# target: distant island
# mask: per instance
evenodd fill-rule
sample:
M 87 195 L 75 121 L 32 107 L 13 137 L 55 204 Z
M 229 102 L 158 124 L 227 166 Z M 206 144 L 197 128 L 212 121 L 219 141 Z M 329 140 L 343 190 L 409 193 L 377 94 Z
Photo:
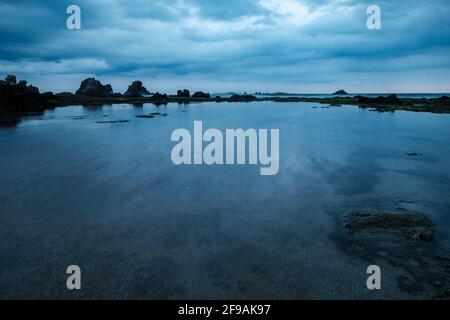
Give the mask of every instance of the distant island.
M 450 98 L 446 96 L 435 98 L 399 98 L 394 94 L 387 96 L 381 96 L 374 98 L 362 96 L 349 96 L 345 90 L 339 90 L 333 94 L 338 96 L 322 97 L 305 97 L 287 96 L 287 94 L 262 94 L 258 93 L 254 95 L 244 94 L 233 94 L 229 97 L 212 97 L 210 93 L 201 91 L 191 94 L 188 89 L 180 89 L 173 95 L 158 92 L 151 94 L 141 81 L 132 82 L 125 93 L 115 93 L 110 83 L 105 85 L 95 78 L 88 78 L 82 81 L 74 94 L 70 92 L 62 92 L 58 93 L 48 92 L 40 93 L 38 88 L 28 84 L 25 80 L 18 81 L 14 75 L 8 75 L 4 80 L 0 80 L 0 115 L 22 114 L 42 112 L 46 109 L 77 104 L 77 105 L 121 104 L 125 103 L 134 104 L 152 103 L 157 105 L 171 103 L 210 102 L 258 102 L 262 101 L 285 102 L 311 102 L 325 104 L 332 106 L 353 105 L 363 108 L 370 108 L 374 111 L 383 112 L 393 112 L 397 110 L 401 110 L 450 114 Z M 255 95 L 266 95 L 266 97 L 259 97 Z
M 343 91 L 342 89 L 337 91 L 332 95 L 348 95 L 348 93 L 344 90 Z

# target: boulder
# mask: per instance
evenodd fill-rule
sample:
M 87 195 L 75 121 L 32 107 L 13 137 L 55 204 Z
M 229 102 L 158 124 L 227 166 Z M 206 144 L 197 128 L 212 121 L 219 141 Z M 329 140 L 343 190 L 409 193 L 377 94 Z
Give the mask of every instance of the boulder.
M 76 95 L 78 96 L 93 97 L 110 97 L 113 93 L 113 91 L 111 85 L 107 84 L 108 85 L 102 85 L 100 81 L 99 81 L 94 78 L 90 78 L 83 80 L 80 85 L 80 88 L 76 91 Z
M 46 97 L 39 93 L 38 87 L 28 86 L 26 81 L 20 81 L 17 83 L 16 77 L 12 75 L 8 75 L 4 81 L 0 81 L 0 111 L 15 112 L 19 112 L 42 111 L 47 103 Z
M 151 93 L 142 85 L 144 84 L 140 81 L 134 81 L 128 88 L 124 95 L 130 97 L 141 97 L 144 95 L 148 95 Z
M 184 90 L 178 90 L 177 93 L 177 97 L 182 98 L 190 98 L 190 91 L 186 89 L 182 89 Z

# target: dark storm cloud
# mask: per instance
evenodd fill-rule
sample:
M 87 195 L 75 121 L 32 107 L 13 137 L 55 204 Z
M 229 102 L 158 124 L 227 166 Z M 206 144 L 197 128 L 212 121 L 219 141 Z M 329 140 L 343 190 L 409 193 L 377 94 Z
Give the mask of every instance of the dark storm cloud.
M 408 90 L 440 90 L 450 91 L 450 25 L 447 20 L 450 15 L 450 3 L 444 0 L 426 1 L 375 1 L 382 8 L 382 30 L 371 31 L 366 28 L 367 6 L 375 2 L 344 0 L 299 1 L 295 0 L 156 0 L 40 1 L 21 0 L 17 1 L 0 1 L 0 72 L 18 74 L 45 84 L 55 77 L 73 79 L 87 75 L 109 77 L 121 88 L 132 78 L 150 79 L 154 84 L 166 88 L 168 80 L 211 85 L 211 90 L 232 89 L 260 89 L 272 88 L 301 91 L 321 91 L 346 85 L 351 90 L 407 90 L 407 85 L 415 84 Z M 68 31 L 65 26 L 66 7 L 71 4 L 78 4 L 82 10 L 82 31 Z

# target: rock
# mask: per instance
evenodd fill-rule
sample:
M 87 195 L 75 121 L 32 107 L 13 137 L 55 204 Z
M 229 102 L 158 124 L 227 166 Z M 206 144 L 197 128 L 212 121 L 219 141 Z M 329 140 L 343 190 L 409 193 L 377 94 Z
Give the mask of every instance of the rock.
M 417 228 L 419 229 L 415 229 L 412 237 L 416 240 L 421 240 L 429 242 L 430 241 L 434 240 L 434 231 L 424 228 Z
M 155 117 L 154 115 L 138 115 L 135 117 L 140 118 L 147 119 L 151 119 Z
M 332 95 L 348 95 L 348 93 L 344 90 L 343 91 L 342 89 L 337 91 Z
M 113 91 L 111 85 L 107 84 L 108 85 L 102 85 L 100 81 L 99 81 L 94 78 L 90 78 L 83 80 L 80 85 L 80 88 L 76 91 L 76 95 L 78 96 L 93 97 L 110 97 L 113 93 Z
M 412 153 L 405 153 L 405 155 L 412 157 L 422 156 L 422 154 L 414 152 L 410 152 Z
M 113 120 L 111 121 L 98 121 L 95 123 L 100 124 L 118 124 L 131 122 L 128 120 Z
M 258 99 L 255 96 L 251 95 L 243 95 L 233 94 L 229 99 L 229 101 L 236 102 L 244 102 L 255 101 Z
M 168 99 L 168 98 L 167 94 L 161 94 L 158 92 L 154 94 L 151 98 L 153 100 L 163 101 L 167 101 Z
M 10 112 L 26 112 L 35 111 L 39 112 L 43 110 L 47 102 L 46 97 L 39 93 L 39 88 L 32 86 L 27 86 L 27 81 L 20 81 L 17 83 L 16 77 L 12 75 L 8 75 L 4 81 L 0 81 L 0 110 Z
M 44 92 L 42 95 L 48 100 L 54 99 L 55 97 L 54 93 L 52 92 Z
M 11 85 L 15 85 L 16 83 L 16 76 L 12 75 L 7 75 L 5 79 L 5 80 L 7 83 L 7 84 Z
M 190 91 L 186 89 L 182 89 L 184 90 L 178 90 L 177 93 L 177 97 L 182 98 L 190 98 Z
M 380 233 L 396 233 L 406 238 L 418 240 L 419 239 L 427 241 L 433 240 L 435 231 L 434 225 L 426 216 L 415 213 L 394 213 L 384 212 L 358 211 L 353 211 L 347 215 L 347 222 L 344 227 L 350 232 L 355 233 L 363 232 Z
M 209 93 L 205 93 L 201 91 L 197 92 L 195 92 L 192 96 L 192 98 L 197 99 L 210 99 L 211 97 Z
M 55 94 L 55 98 L 58 99 L 64 100 L 65 99 L 74 99 L 76 97 L 73 93 L 69 92 L 63 92 Z
M 338 214 L 337 222 L 334 230 L 329 237 L 334 240 L 338 248 L 352 257 L 371 263 L 378 261 L 385 261 L 393 267 L 390 271 L 392 275 L 396 280 L 398 288 L 408 294 L 425 299 L 448 299 L 450 295 L 450 261 L 448 257 L 448 248 L 430 243 L 435 237 L 434 225 L 428 217 L 420 213 L 404 211 L 357 210 L 348 212 L 342 216 Z M 360 203 L 365 206 L 368 202 Z M 354 206 L 354 201 L 349 207 Z M 337 209 L 340 211 L 346 207 Z
M 141 97 L 144 95 L 149 95 L 150 93 L 143 85 L 141 81 L 134 81 L 128 88 L 124 95 L 126 96 L 133 97 Z
M 354 97 L 358 99 L 358 104 L 363 105 L 372 105 L 376 104 L 381 106 L 392 105 L 402 105 L 402 101 L 394 94 L 386 97 L 381 96 L 374 98 L 365 97 L 361 96 Z

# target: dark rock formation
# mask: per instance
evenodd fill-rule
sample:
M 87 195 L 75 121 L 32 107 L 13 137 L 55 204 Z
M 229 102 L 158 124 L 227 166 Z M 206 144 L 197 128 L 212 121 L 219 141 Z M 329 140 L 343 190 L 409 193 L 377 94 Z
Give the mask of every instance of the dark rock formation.
M 134 81 L 128 88 L 124 95 L 126 96 L 133 97 L 141 97 L 144 95 L 149 95 L 150 93 L 143 85 L 141 81 Z
M 341 89 L 341 90 L 336 91 L 334 94 L 335 95 L 347 95 L 348 93 L 346 91 Z
M 55 94 L 55 98 L 58 99 L 64 100 L 65 99 L 74 99 L 76 97 L 73 93 L 69 92 L 63 92 Z
M 20 81 L 17 84 L 16 77 L 12 75 L 8 75 L 4 81 L 0 81 L 0 111 L 13 112 L 19 112 L 42 111 L 47 103 L 47 100 L 45 96 L 39 93 L 39 88 L 31 86 L 27 86 L 27 81 Z
M 16 85 L 16 76 L 12 75 L 7 75 L 5 79 L 5 82 L 10 85 Z
M 50 100 L 55 99 L 55 96 L 53 92 L 45 92 L 41 95 L 43 95 L 45 99 Z
M 386 97 L 381 96 L 376 98 L 372 98 L 360 96 L 358 96 L 354 97 L 358 99 L 358 104 L 367 105 L 376 105 L 374 104 L 383 105 L 402 105 L 402 101 L 394 94 Z
M 161 94 L 158 92 L 154 94 L 151 98 L 152 100 L 163 101 L 167 101 L 168 99 L 168 98 L 167 94 Z
M 186 89 L 182 89 L 184 90 L 178 90 L 177 93 L 177 97 L 182 98 L 190 98 L 190 91 Z
M 233 94 L 229 99 L 229 101 L 236 102 L 245 102 L 256 101 L 257 99 L 258 98 L 252 95 L 243 95 Z
M 197 99 L 210 99 L 211 97 L 209 93 L 205 93 L 200 91 L 199 92 L 195 92 L 192 96 L 192 98 Z
M 108 85 L 102 85 L 100 81 L 99 81 L 94 78 L 88 78 L 81 82 L 80 88 L 76 91 L 76 95 L 78 96 L 93 97 L 110 97 L 113 93 L 113 91 L 111 85 L 107 84 Z

